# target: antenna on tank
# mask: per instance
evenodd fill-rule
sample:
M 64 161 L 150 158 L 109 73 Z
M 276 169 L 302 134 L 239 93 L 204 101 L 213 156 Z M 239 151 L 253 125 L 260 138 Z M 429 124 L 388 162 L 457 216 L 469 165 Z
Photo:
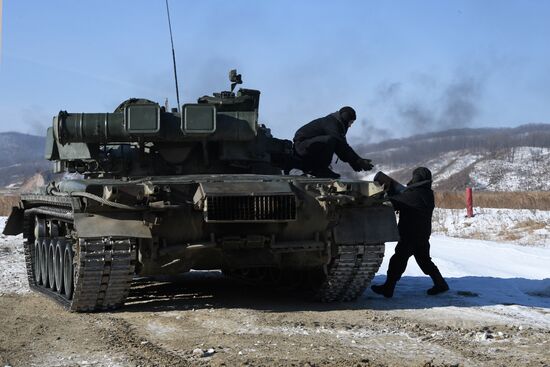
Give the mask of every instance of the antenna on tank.
M 176 91 L 177 109 L 179 112 L 180 108 L 180 104 L 179 93 L 178 82 L 176 66 L 176 61 L 174 47 L 172 32 L 168 0 L 165 0 L 168 20 L 169 29 L 171 44 L 172 52 L 173 64 L 175 83 Z
M 3 0 L 0 0 L 0 66 L 2 62 L 2 18 Z

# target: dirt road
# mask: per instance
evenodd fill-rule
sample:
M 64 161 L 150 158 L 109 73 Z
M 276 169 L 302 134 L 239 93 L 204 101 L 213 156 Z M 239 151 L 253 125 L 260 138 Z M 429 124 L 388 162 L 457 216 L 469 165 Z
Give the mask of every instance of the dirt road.
M 192 273 L 172 283 L 144 280 L 135 282 L 128 304 L 117 312 L 87 314 L 68 313 L 52 301 L 34 293 L 18 294 L 5 294 L 0 297 L 0 366 L 19 366 L 260 366 L 550 366 L 550 328 L 547 324 L 539 325 L 532 312 L 543 318 L 550 318 L 550 309 L 542 307 L 536 310 L 516 305 L 500 305 L 477 307 L 466 307 L 469 294 L 451 294 L 438 301 L 427 297 L 432 306 L 424 308 L 403 309 L 392 300 L 380 299 L 368 291 L 359 302 L 323 305 L 301 301 L 298 294 L 276 292 L 250 287 L 212 272 L 208 273 Z

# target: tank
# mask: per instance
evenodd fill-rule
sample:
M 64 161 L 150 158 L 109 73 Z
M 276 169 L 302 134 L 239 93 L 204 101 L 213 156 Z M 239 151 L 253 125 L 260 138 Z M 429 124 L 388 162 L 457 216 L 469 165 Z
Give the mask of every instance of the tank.
M 28 280 L 31 288 L 57 301 L 71 311 L 96 311 L 116 308 L 124 304 L 134 277 L 165 276 L 197 270 L 220 269 L 227 275 L 275 286 L 282 283 L 300 286 L 308 296 L 323 302 L 355 300 L 365 290 L 382 262 L 385 242 L 398 239 L 394 209 L 383 197 L 383 188 L 374 182 L 355 180 L 336 180 L 282 174 L 282 169 L 292 150 L 292 142 L 273 137 L 269 129 L 258 121 L 260 91 L 251 89 L 233 90 L 242 80 L 233 70 L 230 74 L 231 90 L 199 98 L 197 103 L 189 103 L 172 110 L 146 99 L 130 99 L 120 104 L 113 113 L 79 113 L 59 112 L 48 129 L 45 158 L 53 162 L 54 171 L 60 179 L 33 193 L 22 194 L 19 206 L 13 209 L 3 233 L 11 235 L 23 233 Z

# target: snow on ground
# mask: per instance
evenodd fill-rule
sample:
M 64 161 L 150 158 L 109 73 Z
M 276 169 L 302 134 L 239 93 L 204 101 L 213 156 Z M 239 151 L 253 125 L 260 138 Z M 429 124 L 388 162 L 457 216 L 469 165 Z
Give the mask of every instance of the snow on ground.
M 473 218 L 466 218 L 466 209 L 435 209 L 432 222 L 433 232 L 453 237 L 467 238 L 498 241 L 531 246 L 550 247 L 550 211 L 534 210 L 527 210 L 483 208 L 475 207 Z
M 398 284 L 393 298 L 389 301 L 368 291 L 364 295 L 369 308 L 378 308 L 388 310 L 416 310 L 425 308 L 438 309 L 442 319 L 461 318 L 471 321 L 477 319 L 491 319 L 502 324 L 539 326 L 550 330 L 550 248 L 529 247 L 497 242 L 454 238 L 434 234 L 430 240 L 432 259 L 448 282 L 451 291 L 435 297 L 427 297 L 424 292 L 433 285 L 431 279 L 423 274 L 413 258 L 409 259 L 407 270 Z M 390 258 L 394 252 L 395 243 L 388 243 L 386 247 L 385 257 L 373 284 L 384 283 Z M 427 318 L 437 319 L 438 312 L 426 314 Z M 473 314 L 469 307 L 480 308 Z M 414 317 L 420 317 L 417 312 Z
M 6 236 L 0 233 L 0 296 L 4 293 L 24 293 L 29 291 L 27 280 L 24 255 L 22 243 L 23 240 L 22 235 L 14 236 Z M 7 218 L 5 217 L 0 217 L 0 232 L 2 232 Z

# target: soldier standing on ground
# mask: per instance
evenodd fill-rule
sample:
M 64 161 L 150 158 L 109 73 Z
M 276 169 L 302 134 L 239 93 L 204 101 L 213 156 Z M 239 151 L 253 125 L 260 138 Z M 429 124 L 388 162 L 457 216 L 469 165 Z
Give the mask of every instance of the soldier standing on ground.
M 294 145 L 294 159 L 285 170 L 286 174 L 292 168 L 298 168 L 305 172 L 317 177 L 330 178 L 338 178 L 341 176 L 334 172 L 329 168 L 334 154 L 341 160 L 348 163 L 357 172 L 363 170 L 367 171 L 373 168 L 370 160 L 361 158 L 350 146 L 346 139 L 346 133 L 356 119 L 356 114 L 353 108 L 347 106 L 342 108 L 338 111 L 321 118 L 314 120 L 298 129 L 293 139 Z
M 404 272 L 409 258 L 413 256 L 423 272 L 433 280 L 434 286 L 427 290 L 428 295 L 435 295 L 446 291 L 450 288 L 431 259 L 429 238 L 431 234 L 431 223 L 434 206 L 434 195 L 431 188 L 432 176 L 430 170 L 424 167 L 419 167 L 414 170 L 412 179 L 402 193 L 390 197 L 391 202 L 399 213 L 399 222 L 398 227 L 400 239 L 395 249 L 395 253 L 390 260 L 386 282 L 382 285 L 374 285 L 370 288 L 376 293 L 389 298 L 393 296 L 395 286 Z

